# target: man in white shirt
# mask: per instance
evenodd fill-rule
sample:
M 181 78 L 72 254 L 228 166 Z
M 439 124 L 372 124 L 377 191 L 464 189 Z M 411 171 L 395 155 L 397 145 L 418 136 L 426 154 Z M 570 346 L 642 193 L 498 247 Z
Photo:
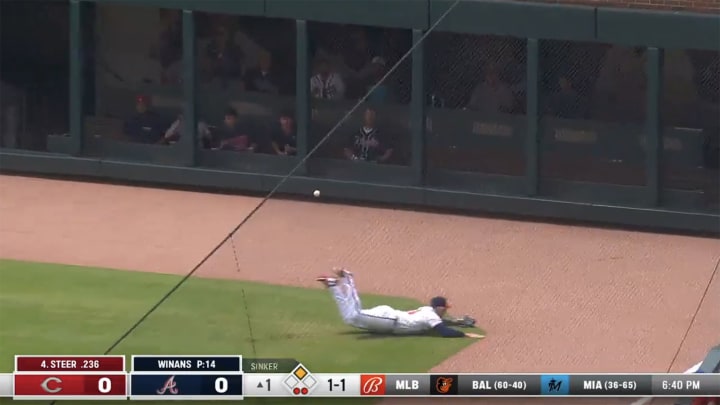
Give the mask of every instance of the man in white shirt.
M 318 62 L 318 73 L 311 78 L 310 83 L 310 90 L 313 98 L 317 99 L 336 100 L 343 99 L 345 94 L 345 85 L 340 75 L 331 71 L 329 62 L 323 59 Z
M 183 114 L 179 114 L 178 117 L 166 131 L 163 137 L 159 143 L 164 144 L 170 144 L 178 141 L 182 134 L 184 130 L 183 123 Z M 198 136 L 202 139 L 211 137 L 209 126 L 203 121 L 198 121 L 198 127 L 197 132 Z
M 511 113 L 514 107 L 515 99 L 511 89 L 508 85 L 501 80 L 499 73 L 494 66 L 489 66 L 487 70 L 483 81 L 477 85 L 473 91 L 470 101 L 468 105 L 468 109 L 477 111 L 484 114 Z
M 483 334 L 467 333 L 448 327 L 448 322 L 443 319 L 447 312 L 449 305 L 444 297 L 435 297 L 431 300 L 430 305 L 421 307 L 408 311 L 398 310 L 386 305 L 382 305 L 367 309 L 363 309 L 354 281 L 353 274 L 344 269 L 336 269 L 336 277 L 322 276 L 317 278 L 317 281 L 322 282 L 331 292 L 335 300 L 343 320 L 348 325 L 373 333 L 403 335 L 425 334 L 436 332 L 443 337 L 455 337 L 484 338 Z

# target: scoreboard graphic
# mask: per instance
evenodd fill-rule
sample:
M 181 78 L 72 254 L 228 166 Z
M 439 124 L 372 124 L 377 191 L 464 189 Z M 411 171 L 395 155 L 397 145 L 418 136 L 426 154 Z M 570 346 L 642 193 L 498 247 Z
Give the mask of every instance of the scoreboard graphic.
M 411 374 L 382 373 L 314 373 L 311 368 L 293 359 L 274 359 L 244 358 L 240 355 L 196 355 L 133 355 L 127 368 L 125 356 L 16 356 L 14 374 L 0 374 L 0 396 L 17 400 L 166 400 L 235 401 L 250 397 L 478 397 L 658 397 L 720 399 L 720 373 L 691 374 Z

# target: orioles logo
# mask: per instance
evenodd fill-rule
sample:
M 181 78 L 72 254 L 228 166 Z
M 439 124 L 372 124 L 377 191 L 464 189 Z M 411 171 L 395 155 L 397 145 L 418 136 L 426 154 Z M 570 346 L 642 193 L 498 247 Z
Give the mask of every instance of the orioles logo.
M 443 394 L 447 394 L 450 390 L 452 386 L 453 380 L 453 378 L 441 377 L 439 377 L 436 382 L 436 388 L 439 393 Z

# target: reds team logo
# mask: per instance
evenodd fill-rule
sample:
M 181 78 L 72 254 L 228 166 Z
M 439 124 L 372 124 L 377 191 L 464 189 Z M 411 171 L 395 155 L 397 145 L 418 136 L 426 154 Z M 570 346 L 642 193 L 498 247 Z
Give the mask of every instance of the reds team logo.
M 386 391 L 386 382 L 385 375 L 370 375 L 362 374 L 361 377 L 361 395 L 375 395 L 377 396 L 384 395 Z
M 178 394 L 179 390 L 177 387 L 177 383 L 174 380 L 175 376 L 170 376 L 166 381 L 162 387 L 156 391 L 158 395 L 163 395 L 167 392 L 170 394 L 174 395 Z
M 41 384 L 41 388 L 46 392 L 51 394 L 60 392 L 62 389 L 61 385 L 62 381 L 60 378 L 54 377 L 47 377 Z

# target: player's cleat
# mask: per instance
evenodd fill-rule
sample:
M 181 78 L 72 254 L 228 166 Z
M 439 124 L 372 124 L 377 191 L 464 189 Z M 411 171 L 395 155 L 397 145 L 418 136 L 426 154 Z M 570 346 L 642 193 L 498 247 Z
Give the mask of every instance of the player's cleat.
M 316 278 L 316 281 L 323 283 L 326 287 L 334 287 L 337 283 L 337 279 L 336 279 L 332 277 L 325 276 L 321 276 Z
M 342 278 L 348 276 L 352 276 L 352 274 L 351 272 L 344 268 L 334 268 L 333 271 L 339 278 Z

